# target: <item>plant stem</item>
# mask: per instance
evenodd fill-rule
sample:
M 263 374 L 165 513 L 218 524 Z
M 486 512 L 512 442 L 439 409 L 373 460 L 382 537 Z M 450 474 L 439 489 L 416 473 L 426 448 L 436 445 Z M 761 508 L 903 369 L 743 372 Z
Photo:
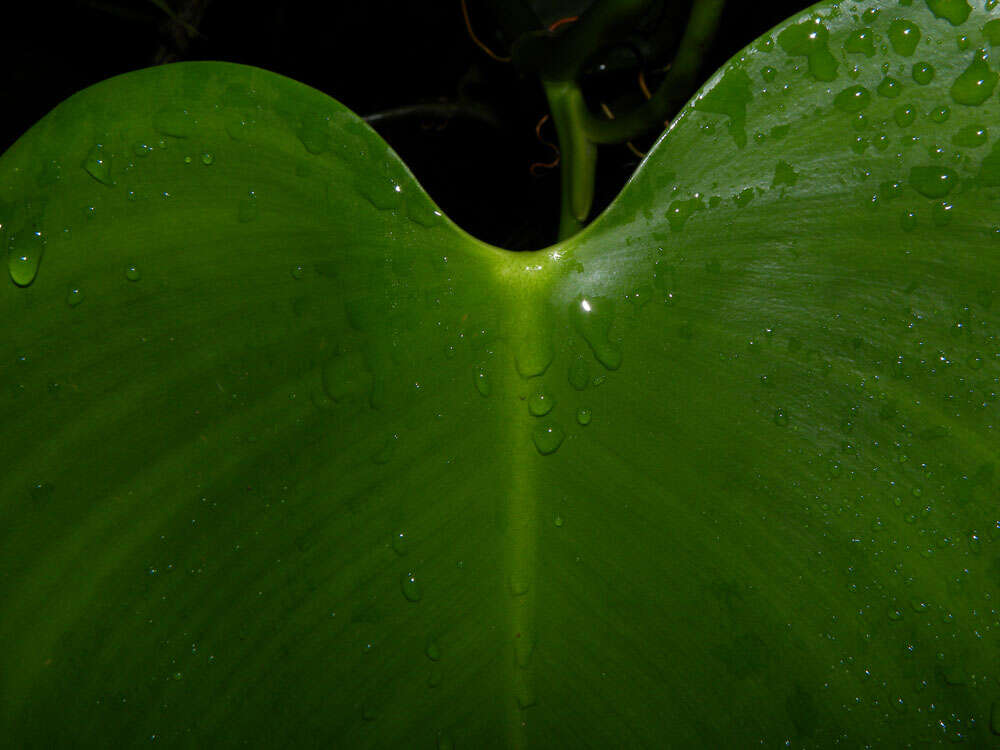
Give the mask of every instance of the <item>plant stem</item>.
M 633 110 L 621 113 L 615 120 L 604 120 L 588 114 L 584 125 L 588 137 L 596 143 L 618 143 L 629 140 L 658 127 L 680 107 L 686 100 L 695 84 L 706 50 L 710 45 L 717 30 L 725 0 L 697 0 L 691 12 L 679 49 L 670 69 L 650 100 Z
M 593 200 L 596 169 L 596 146 L 587 136 L 584 126 L 587 111 L 580 87 L 574 82 L 542 82 L 548 101 L 553 122 L 556 128 L 561 157 L 561 207 L 559 233 L 559 240 L 569 237 L 582 229 L 589 215 Z

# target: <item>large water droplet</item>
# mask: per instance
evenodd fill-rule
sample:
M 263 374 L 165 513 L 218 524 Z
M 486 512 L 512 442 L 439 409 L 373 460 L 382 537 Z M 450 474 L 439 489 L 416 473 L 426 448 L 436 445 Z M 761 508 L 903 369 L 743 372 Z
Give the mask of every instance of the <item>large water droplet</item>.
M 528 403 L 529 412 L 534 416 L 545 416 L 551 411 L 556 401 L 553 396 L 543 391 L 537 391 L 529 398 Z
M 417 579 L 416 574 L 412 571 L 407 571 L 400 575 L 400 582 L 401 590 L 405 598 L 411 602 L 416 602 L 420 600 L 422 596 L 422 591 Z
M 890 23 L 888 35 L 894 51 L 901 56 L 908 57 L 914 53 L 921 37 L 921 31 L 919 27 L 911 21 L 902 19 L 897 19 Z
M 969 66 L 954 82 L 950 91 L 952 97 L 957 103 L 968 106 L 977 106 L 985 102 L 992 94 L 1000 77 L 997 73 L 991 70 L 987 61 L 988 56 L 985 50 L 979 50 Z
M 946 19 L 954 26 L 959 26 L 967 20 L 972 10 L 967 0 L 926 0 L 928 7 L 936 17 Z
M 851 86 L 838 93 L 834 99 L 834 105 L 842 111 L 850 113 L 858 112 L 864 109 L 869 105 L 871 98 L 870 94 L 866 88 L 862 86 Z
M 83 291 L 78 287 L 73 287 L 68 290 L 66 301 L 68 306 L 75 307 L 82 303 L 85 297 Z
M 554 423 L 548 422 L 534 428 L 532 435 L 533 441 L 539 453 L 543 455 L 548 455 L 556 452 L 562 443 L 565 437 L 564 431 L 558 424 Z
M 894 120 L 899 127 L 907 127 L 914 122 L 916 115 L 915 110 L 909 106 L 899 106 L 894 113 Z
M 592 410 L 588 408 L 582 408 L 577 411 L 577 420 L 580 425 L 583 426 L 589 425 L 592 419 Z
M 834 81 L 837 75 L 838 62 L 828 48 L 829 30 L 818 18 L 800 23 L 785 29 L 778 35 L 778 43 L 787 54 L 794 56 L 807 56 L 809 73 L 818 81 Z
M 951 140 L 953 144 L 965 148 L 977 148 L 985 145 L 988 141 L 988 130 L 978 125 L 966 125 L 954 134 Z
M 589 367 L 586 360 L 581 356 L 577 356 L 573 360 L 568 370 L 568 380 L 572 387 L 579 391 L 585 390 L 589 382 Z
M 98 143 L 91 147 L 82 164 L 83 168 L 96 180 L 106 185 L 110 186 L 114 184 L 111 175 L 111 158 L 110 154 L 105 152 L 103 145 Z
M 849 53 L 863 54 L 869 58 L 875 56 L 874 37 L 874 31 L 870 28 L 863 28 L 851 32 L 847 37 L 844 43 L 844 50 Z
M 746 107 L 752 99 L 752 81 L 746 72 L 738 68 L 729 68 L 715 86 L 695 99 L 694 108 L 700 111 L 721 114 L 730 118 L 729 130 L 739 148 L 743 148 L 747 141 L 745 126 L 746 122 Z
M 133 282 L 141 280 L 141 273 L 137 266 L 133 265 L 126 266 L 125 273 L 126 279 Z
M 167 108 L 156 112 L 153 117 L 153 127 L 162 134 L 179 138 L 186 138 L 194 134 L 198 123 L 188 110 Z
M 673 232 L 679 232 L 683 230 L 684 225 L 690 216 L 696 211 L 704 209 L 704 201 L 699 196 L 686 200 L 673 200 L 668 209 L 667 216 L 668 221 Z
M 546 325 L 534 325 L 527 328 L 515 343 L 515 366 L 521 377 L 526 379 L 544 374 L 554 358 L 554 350 L 551 333 Z
M 887 98 L 897 98 L 902 92 L 902 88 L 901 84 L 897 79 L 887 75 L 880 83 L 877 88 L 877 93 L 881 96 Z
M 18 286 L 25 287 L 31 284 L 36 278 L 45 247 L 45 239 L 40 231 L 22 231 L 11 235 L 8 241 L 8 270 L 11 280 Z
M 921 85 L 928 85 L 933 79 L 935 75 L 935 70 L 929 63 L 923 62 L 917 62 L 912 67 L 912 76 L 914 81 Z
M 910 169 L 910 182 L 919 193 L 929 198 L 942 198 L 949 194 L 957 182 L 957 176 L 951 170 L 937 166 L 918 166 Z
M 576 329 L 588 344 L 597 360 L 609 370 L 616 370 L 621 366 L 622 356 L 620 350 L 609 341 L 608 335 L 613 318 L 614 306 L 612 300 L 604 297 L 590 297 L 570 303 L 570 317 Z
M 329 121 L 321 115 L 313 113 L 304 117 L 297 133 L 299 139 L 307 151 L 312 154 L 322 154 L 330 149 L 330 138 Z

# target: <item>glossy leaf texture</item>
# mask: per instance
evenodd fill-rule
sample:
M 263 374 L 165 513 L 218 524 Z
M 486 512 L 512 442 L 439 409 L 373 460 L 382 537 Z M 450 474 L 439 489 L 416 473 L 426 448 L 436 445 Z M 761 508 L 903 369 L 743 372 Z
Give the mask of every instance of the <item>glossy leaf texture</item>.
M 977 2 L 822 3 L 756 42 L 715 75 L 676 119 L 611 208 L 580 236 L 538 253 L 509 253 L 476 242 L 439 213 L 395 155 L 359 120 L 323 94 L 268 72 L 224 63 L 186 63 L 132 73 L 89 88 L 56 108 L 0 159 L 0 218 L 11 278 L 1 291 L 4 458 L 0 478 L 0 715 L 4 736 L 25 747 L 162 743 L 170 746 L 527 747 L 901 746 L 959 741 L 986 746 L 1000 730 L 997 678 L 998 465 L 1000 112 L 992 47 L 1000 15 Z

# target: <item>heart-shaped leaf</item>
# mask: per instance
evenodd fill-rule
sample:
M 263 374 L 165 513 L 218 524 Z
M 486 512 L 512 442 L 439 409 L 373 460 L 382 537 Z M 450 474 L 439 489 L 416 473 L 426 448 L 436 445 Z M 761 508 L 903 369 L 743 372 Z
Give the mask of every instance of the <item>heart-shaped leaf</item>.
M 140 71 L 96 85 L 61 104 L 0 159 L 0 218 L 11 280 L 2 290 L 4 442 L 0 607 L 0 726 L 14 747 L 136 745 L 151 740 L 179 746 L 534 747 L 894 746 L 965 739 L 984 747 L 1000 729 L 997 702 L 997 442 L 1000 141 L 993 42 L 1000 19 L 963 1 L 822 3 L 757 42 L 719 71 L 680 114 L 613 206 L 582 234 L 542 252 L 516 255 L 476 242 L 441 215 L 393 153 L 353 115 L 323 94 L 269 72 L 223 63 L 190 63 Z

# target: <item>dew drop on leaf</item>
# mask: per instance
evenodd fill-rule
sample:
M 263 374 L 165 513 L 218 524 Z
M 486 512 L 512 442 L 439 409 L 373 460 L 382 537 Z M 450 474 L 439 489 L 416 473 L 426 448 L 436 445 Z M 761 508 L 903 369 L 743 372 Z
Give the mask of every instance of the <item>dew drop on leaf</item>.
M 215 158 L 213 154 L 209 152 L 203 152 L 200 157 L 202 164 L 208 166 L 214 164 Z
M 704 209 L 704 203 L 700 197 L 696 196 L 687 200 L 675 200 L 670 204 L 667 214 L 668 221 L 673 232 L 679 232 L 683 230 L 684 225 L 688 219 L 695 211 Z
M 773 420 L 775 424 L 782 427 L 787 426 L 789 420 L 787 414 L 783 408 L 778 408 L 775 412 Z
M 125 276 L 127 280 L 134 282 L 141 280 L 141 273 L 136 265 L 128 265 L 125 270 Z
M 842 111 L 850 113 L 858 112 L 864 109 L 869 105 L 871 98 L 870 94 L 867 89 L 862 86 L 851 86 L 838 93 L 834 99 L 834 105 Z
M 435 638 L 428 638 L 425 649 L 425 653 L 428 659 L 435 662 L 439 661 L 442 655 L 440 647 Z
M 622 358 L 620 350 L 608 340 L 608 336 L 614 313 L 614 303 L 607 297 L 590 297 L 571 302 L 569 310 L 570 318 L 575 328 L 588 344 L 597 360 L 608 370 L 616 370 L 621 366 Z
M 886 98 L 897 98 L 902 92 L 902 84 L 895 78 L 887 75 L 880 83 L 876 90 L 879 95 Z
M 950 116 L 950 109 L 946 106 L 942 106 L 934 109 L 928 113 L 928 117 L 934 122 L 938 124 L 942 124 L 948 120 Z
M 739 68 L 729 68 L 715 86 L 694 100 L 694 109 L 701 111 L 728 116 L 730 120 L 728 124 L 729 130 L 738 147 L 743 148 L 747 143 L 746 128 L 746 107 L 753 97 L 751 92 L 753 85 L 749 75 Z
M 903 230 L 908 232 L 913 231 L 916 227 L 917 218 L 915 213 L 912 211 L 904 211 L 901 216 L 900 222 Z
M 403 596 L 410 602 L 418 602 L 422 597 L 422 590 L 413 571 L 406 571 L 400 575 L 400 585 Z
M 984 37 L 988 43 L 995 46 L 1000 44 L 1000 19 L 995 19 L 986 23 L 982 28 L 982 32 Z M 987 7 L 988 11 L 991 8 Z
M 951 140 L 953 144 L 965 148 L 976 148 L 980 147 L 988 142 L 988 131 L 984 128 L 978 125 L 966 125 L 954 134 Z
M 809 74 L 815 79 L 821 81 L 833 81 L 837 76 L 838 62 L 828 48 L 829 30 L 819 19 L 813 19 L 787 28 L 778 35 L 778 43 L 789 56 L 807 56 Z
M 589 367 L 586 360 L 581 356 L 576 356 L 573 360 L 568 370 L 568 381 L 573 388 L 579 391 L 585 390 L 589 382 Z
M 82 164 L 83 168 L 96 180 L 106 185 L 110 186 L 114 184 L 111 175 L 111 158 L 110 154 L 105 153 L 104 146 L 98 143 L 91 147 Z
M 553 407 L 555 402 L 553 397 L 549 394 L 543 391 L 537 391 L 529 398 L 528 403 L 529 412 L 534 416 L 538 417 L 547 415 Z
M 929 198 L 942 198 L 949 194 L 957 182 L 956 174 L 949 169 L 936 166 L 918 166 L 910 169 L 910 182 L 917 191 L 922 195 Z
M 950 91 L 952 98 L 959 104 L 970 106 L 978 106 L 985 102 L 992 94 L 1000 77 L 997 73 L 991 70 L 987 61 L 988 56 L 985 50 L 979 50 L 969 66 L 954 82 Z
M 136 142 L 133 146 L 132 150 L 137 157 L 144 158 L 154 151 L 153 147 L 143 142 Z
M 912 107 L 908 106 L 899 106 L 894 113 L 894 120 L 899 127 L 907 127 L 913 123 L 916 115 Z
M 592 413 L 591 409 L 587 408 L 582 408 L 577 411 L 577 422 L 582 426 L 589 425 L 592 419 Z
M 45 245 L 45 240 L 41 232 L 37 231 L 27 232 L 23 231 L 12 235 L 8 241 L 8 271 L 11 279 L 17 286 L 25 287 L 31 284 L 36 278 L 43 254 Z
M 408 536 L 403 530 L 393 535 L 391 541 L 391 546 L 395 553 L 401 556 L 405 556 L 408 553 L 410 541 Z
M 488 373 L 484 367 L 477 367 L 474 373 L 474 379 L 475 387 L 482 397 L 488 397 L 492 390 L 492 388 Z
M 869 28 L 862 28 L 850 33 L 844 43 L 844 48 L 846 52 L 851 53 L 863 54 L 869 58 L 875 56 L 875 50 L 873 38 L 874 34 L 873 29 Z
M 798 175 L 790 164 L 784 161 L 780 161 L 776 164 L 771 186 L 772 188 L 785 185 L 794 186 L 798 180 Z
M 84 295 L 82 291 L 79 287 L 73 287 L 68 291 L 66 300 L 68 306 L 75 307 L 82 303 L 84 299 Z
M 258 216 L 258 207 L 256 193 L 252 190 L 248 192 L 247 197 L 241 200 L 239 204 L 237 216 L 240 223 L 248 223 L 256 220 Z
M 565 434 L 562 428 L 554 423 L 548 422 L 534 428 L 532 434 L 532 438 L 536 448 L 541 455 L 549 455 L 556 452 L 564 440 Z
M 889 28 L 888 35 L 893 48 L 896 54 L 906 57 L 912 56 L 921 38 L 921 30 L 917 25 L 910 21 L 902 19 L 898 19 L 891 22 Z
M 328 120 L 319 114 L 313 114 L 305 116 L 296 134 L 308 153 L 316 155 L 321 154 L 329 150 L 330 146 L 330 134 Z
M 926 0 L 928 7 L 935 16 L 939 18 L 945 19 L 954 26 L 959 26 L 967 20 L 972 10 L 967 0 Z
M 186 138 L 194 134 L 197 126 L 196 119 L 185 109 L 162 109 L 153 115 L 153 127 L 162 134 L 179 138 Z
M 935 70 L 929 63 L 923 62 L 917 62 L 912 67 L 912 76 L 914 81 L 921 85 L 928 85 L 933 79 L 935 75 Z

